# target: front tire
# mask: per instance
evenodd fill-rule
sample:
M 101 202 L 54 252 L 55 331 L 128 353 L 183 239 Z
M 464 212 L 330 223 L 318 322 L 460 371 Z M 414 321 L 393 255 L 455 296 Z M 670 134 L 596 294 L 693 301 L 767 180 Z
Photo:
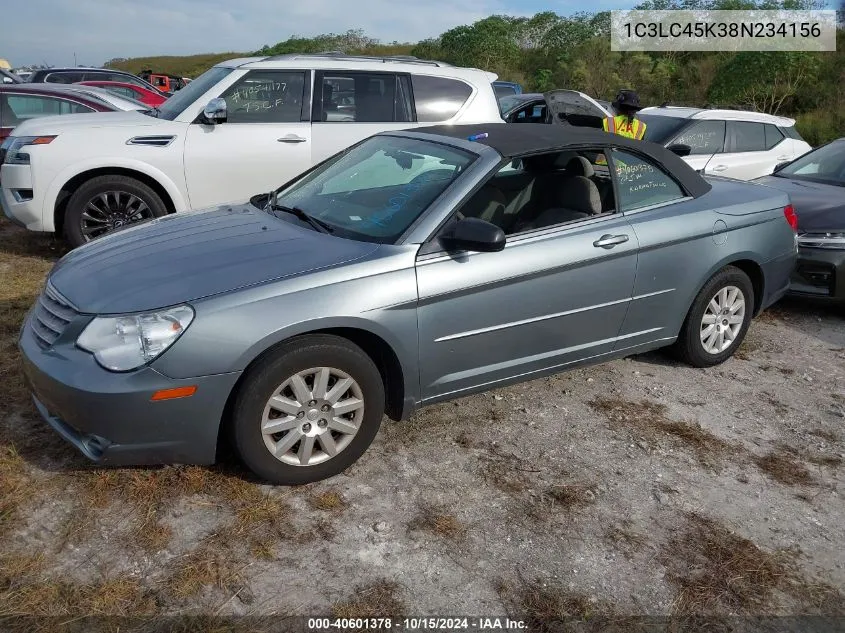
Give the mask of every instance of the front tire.
M 752 284 L 748 276 L 741 270 L 729 265 L 717 273 L 706 283 L 693 302 L 673 349 L 680 359 L 694 367 L 709 367 L 722 363 L 734 354 L 744 340 L 752 318 L 755 298 Z
M 64 218 L 64 235 L 69 244 L 74 248 L 126 226 L 139 222 L 167 215 L 168 211 L 160 196 L 150 187 L 137 179 L 120 175 L 106 175 L 93 178 L 82 184 L 71 196 L 68 202 Z
M 341 473 L 362 455 L 376 437 L 385 409 L 384 386 L 380 372 L 370 357 L 358 346 L 342 338 L 328 335 L 308 335 L 292 339 L 258 361 L 245 375 L 234 404 L 231 430 L 235 450 L 247 467 L 264 480 L 282 485 L 300 485 L 318 481 Z

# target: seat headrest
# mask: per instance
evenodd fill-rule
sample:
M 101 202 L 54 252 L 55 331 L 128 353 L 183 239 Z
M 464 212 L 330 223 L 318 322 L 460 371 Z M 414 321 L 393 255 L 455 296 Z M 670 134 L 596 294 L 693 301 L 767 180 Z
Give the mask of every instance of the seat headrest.
M 591 163 L 585 158 L 581 156 L 575 156 L 568 161 L 566 168 L 567 173 L 574 176 L 582 176 L 588 178 L 590 178 L 596 173 Z
M 565 208 L 586 213 L 592 215 L 600 214 L 602 211 L 602 205 L 600 193 L 595 183 L 583 176 L 576 176 L 564 180 L 558 192 L 558 199 L 561 206 Z

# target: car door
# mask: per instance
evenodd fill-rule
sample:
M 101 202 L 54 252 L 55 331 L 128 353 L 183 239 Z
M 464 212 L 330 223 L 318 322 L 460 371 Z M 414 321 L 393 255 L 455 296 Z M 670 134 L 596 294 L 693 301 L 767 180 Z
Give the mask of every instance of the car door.
M 614 149 L 611 153 L 620 208 L 630 223 L 639 245 L 636 280 L 627 314 L 621 330 L 616 351 L 668 341 L 676 336 L 689 308 L 690 299 L 697 291 L 706 270 L 712 262 L 718 225 L 714 226 L 712 211 L 697 199 L 689 197 L 679 183 L 661 166 L 644 156 L 628 150 Z
M 712 120 L 698 121 L 687 127 L 676 137 L 667 143 L 667 148 L 677 144 L 690 146 L 691 150 L 690 154 L 684 157 L 685 161 L 698 171 L 708 173 L 707 168 L 710 163 L 714 161 L 717 154 L 723 154 L 725 142 L 726 125 L 724 121 Z
M 445 252 L 436 240 L 422 249 L 417 261 L 420 384 L 423 400 L 432 401 L 454 394 L 546 372 L 589 358 L 608 354 L 614 346 L 630 300 L 637 267 L 637 241 L 625 216 L 611 212 L 558 225 L 509 234 L 504 251 L 489 253 Z M 475 204 L 472 198 L 461 208 L 467 212 Z
M 741 180 L 750 180 L 761 176 L 770 174 L 778 163 L 791 159 L 789 157 L 779 160 L 778 156 L 792 156 L 791 152 L 779 153 L 778 146 L 767 147 L 766 132 L 766 124 L 748 121 L 727 121 L 726 136 L 726 152 L 714 158 L 708 165 L 706 172 Z
M 358 142 L 382 131 L 406 129 L 413 120 L 410 80 L 408 74 L 383 72 L 334 71 L 317 71 L 315 78 L 312 117 L 313 161 L 317 163 Z
M 228 119 L 225 123 L 210 125 L 197 122 L 188 126 L 184 154 L 184 169 L 191 207 L 196 209 L 219 204 L 241 202 L 256 194 L 268 191 L 285 183 L 312 165 L 312 143 L 310 125 L 310 72 L 303 70 L 254 70 L 246 73 L 219 95 L 227 104 Z

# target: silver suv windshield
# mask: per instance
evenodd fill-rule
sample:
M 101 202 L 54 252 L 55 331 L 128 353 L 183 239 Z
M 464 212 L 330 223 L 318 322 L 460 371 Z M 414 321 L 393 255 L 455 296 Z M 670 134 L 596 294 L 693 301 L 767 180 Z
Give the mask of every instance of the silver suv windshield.
M 382 243 L 394 243 L 406 230 L 466 169 L 477 158 L 473 154 L 441 144 L 415 139 L 387 136 L 375 136 L 354 147 L 316 169 L 289 187 L 276 194 L 275 205 L 294 211 L 300 211 L 318 220 L 334 234 L 342 237 Z
M 231 73 L 235 69 L 223 67 L 213 67 L 170 97 L 160 106 L 149 111 L 151 115 L 161 119 L 173 120 L 205 93 Z

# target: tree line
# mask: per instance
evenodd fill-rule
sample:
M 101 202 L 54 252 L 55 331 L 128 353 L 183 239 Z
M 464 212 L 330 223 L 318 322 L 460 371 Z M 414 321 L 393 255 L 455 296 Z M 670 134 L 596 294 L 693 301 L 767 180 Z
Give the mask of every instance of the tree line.
M 544 91 L 555 88 L 572 88 L 602 99 L 611 99 L 620 88 L 636 89 L 646 105 L 668 104 L 746 108 L 797 118 L 799 131 L 814 146 L 845 135 L 845 29 L 840 19 L 835 52 L 620 52 L 610 51 L 610 12 L 583 12 L 564 17 L 547 10 L 530 17 L 494 15 L 469 25 L 458 26 L 434 38 L 414 43 L 383 43 L 358 30 L 307 37 L 293 37 L 255 52 L 262 55 L 335 51 L 351 54 L 386 55 L 408 55 L 493 71 L 500 79 L 522 83 L 527 91 Z M 646 0 L 637 9 L 799 9 L 820 8 L 819 0 Z M 159 70 L 178 73 L 179 68 L 152 67 Z M 115 66 L 124 66 L 136 60 L 123 60 Z

